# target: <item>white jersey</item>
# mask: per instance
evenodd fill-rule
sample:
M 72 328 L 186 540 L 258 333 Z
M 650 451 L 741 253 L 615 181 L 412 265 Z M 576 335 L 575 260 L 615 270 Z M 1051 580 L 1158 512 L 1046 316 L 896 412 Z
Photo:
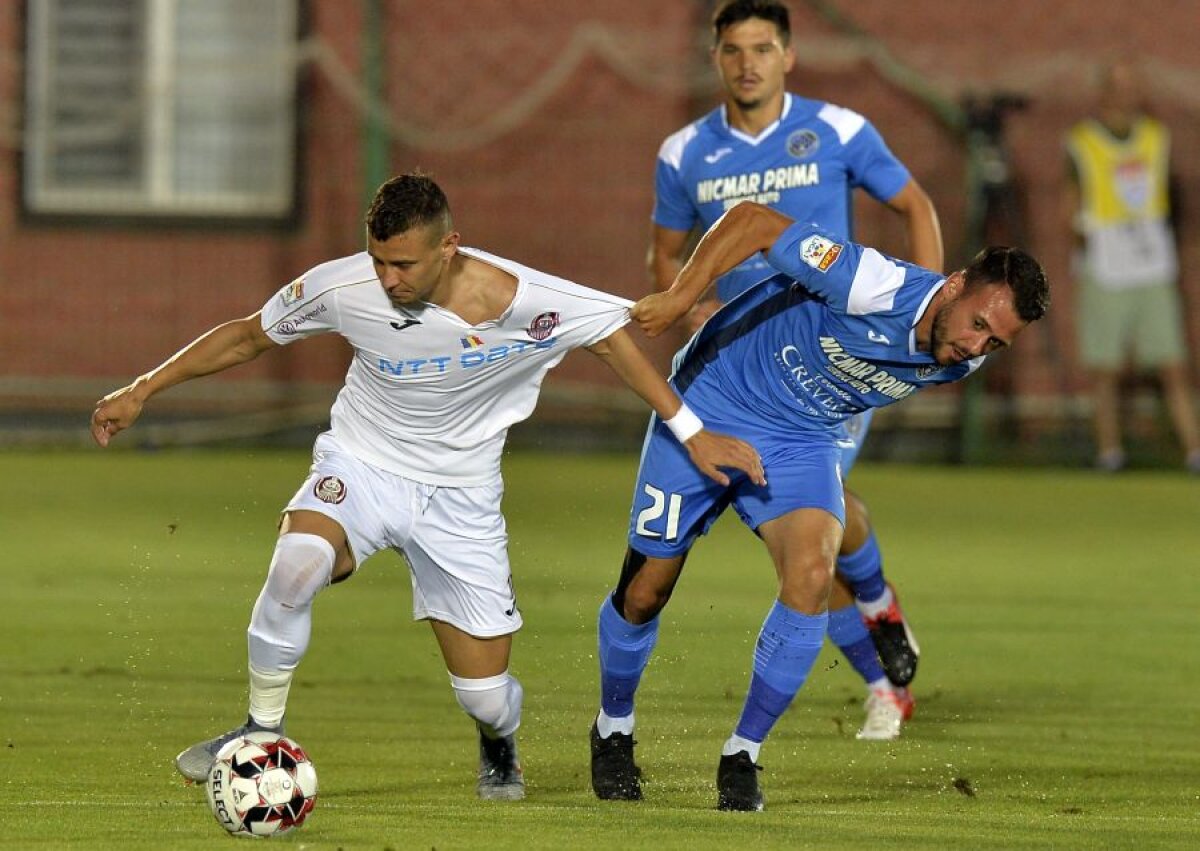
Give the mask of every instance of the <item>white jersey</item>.
M 320 264 L 278 292 L 262 309 L 262 325 L 267 335 L 279 345 L 334 330 L 348 340 L 355 351 L 345 381 L 332 409 L 330 433 L 345 449 L 373 466 L 428 484 L 458 487 L 480 485 L 496 479 L 507 429 L 533 412 L 544 375 L 573 348 L 593 345 L 628 323 L 628 300 L 567 281 L 476 249 L 458 248 L 466 256 L 493 265 L 517 278 L 516 297 L 500 317 L 474 326 L 435 304 L 395 307 L 385 293 L 366 252 Z

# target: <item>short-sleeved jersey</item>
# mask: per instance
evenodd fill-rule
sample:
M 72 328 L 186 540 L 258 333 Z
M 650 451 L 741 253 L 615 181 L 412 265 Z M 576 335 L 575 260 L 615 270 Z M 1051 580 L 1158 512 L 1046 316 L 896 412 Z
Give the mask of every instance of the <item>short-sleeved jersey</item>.
M 911 179 L 910 173 L 890 151 L 875 127 L 861 115 L 836 105 L 786 94 L 780 120 L 755 137 L 728 126 L 724 105 L 667 138 L 660 148 L 656 169 L 656 200 L 652 220 L 661 227 L 685 231 L 697 226 L 706 230 L 731 206 L 747 199 L 770 206 L 798 221 L 815 222 L 843 237 L 852 237 L 851 191 L 858 186 L 883 203 L 894 197 Z M 718 295 L 725 302 L 774 271 L 757 255 L 718 280 Z
M 338 332 L 354 347 L 351 365 L 331 412 L 331 433 L 345 449 L 374 466 L 432 485 L 467 486 L 489 483 L 499 474 L 502 448 L 508 428 L 533 412 L 544 375 L 572 349 L 597 343 L 627 324 L 630 301 L 561 279 L 479 250 L 462 247 L 459 252 L 510 273 L 517 281 L 515 299 L 498 319 L 471 326 L 455 314 L 431 303 L 399 308 L 389 301 L 366 252 L 321 264 L 279 291 L 262 309 L 262 326 L 270 338 L 281 345 L 321 333 Z
M 898 402 L 924 387 L 960 380 L 982 364 L 983 357 L 944 367 L 916 347 L 915 326 L 946 280 L 939 274 L 887 256 L 808 223 L 795 223 L 782 234 L 766 255 L 776 274 L 726 304 L 709 320 L 677 358 L 672 382 L 709 427 L 746 437 L 752 435 L 736 422 L 752 423 L 752 434 L 791 438 L 804 434 L 832 441 L 842 434 L 843 422 L 858 412 Z

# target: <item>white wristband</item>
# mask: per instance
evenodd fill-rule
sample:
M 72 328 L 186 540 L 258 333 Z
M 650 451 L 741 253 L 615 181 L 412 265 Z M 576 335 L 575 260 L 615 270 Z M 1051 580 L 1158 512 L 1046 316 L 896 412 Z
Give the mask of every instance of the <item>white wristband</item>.
M 677 413 L 669 419 L 665 419 L 664 423 L 671 431 L 681 444 L 684 443 L 704 428 L 703 422 L 699 418 L 686 404 L 682 404 Z

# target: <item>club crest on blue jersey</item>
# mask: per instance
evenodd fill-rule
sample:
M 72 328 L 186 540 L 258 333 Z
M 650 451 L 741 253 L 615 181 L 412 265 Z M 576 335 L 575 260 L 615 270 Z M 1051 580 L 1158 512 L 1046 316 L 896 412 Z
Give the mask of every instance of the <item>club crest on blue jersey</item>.
M 544 312 L 535 317 L 530 324 L 527 330 L 528 335 L 534 340 L 541 341 L 548 338 L 560 322 L 560 317 L 558 312 Z
M 786 149 L 791 156 L 798 159 L 805 159 L 814 155 L 820 147 L 820 138 L 816 132 L 807 128 L 791 132 L 786 141 Z

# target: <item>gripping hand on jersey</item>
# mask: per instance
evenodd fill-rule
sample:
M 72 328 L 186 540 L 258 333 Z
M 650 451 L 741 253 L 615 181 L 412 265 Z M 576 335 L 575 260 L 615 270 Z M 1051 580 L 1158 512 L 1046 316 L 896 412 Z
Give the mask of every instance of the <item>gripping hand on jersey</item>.
M 649 337 L 659 336 L 692 308 L 692 304 L 669 291 L 652 294 L 642 298 L 629 309 L 630 316 Z
M 707 476 L 723 486 L 729 486 L 730 478 L 721 468 L 737 469 L 745 473 L 754 484 L 766 486 L 765 471 L 757 451 L 749 444 L 737 438 L 703 429 L 683 443 L 693 464 Z

